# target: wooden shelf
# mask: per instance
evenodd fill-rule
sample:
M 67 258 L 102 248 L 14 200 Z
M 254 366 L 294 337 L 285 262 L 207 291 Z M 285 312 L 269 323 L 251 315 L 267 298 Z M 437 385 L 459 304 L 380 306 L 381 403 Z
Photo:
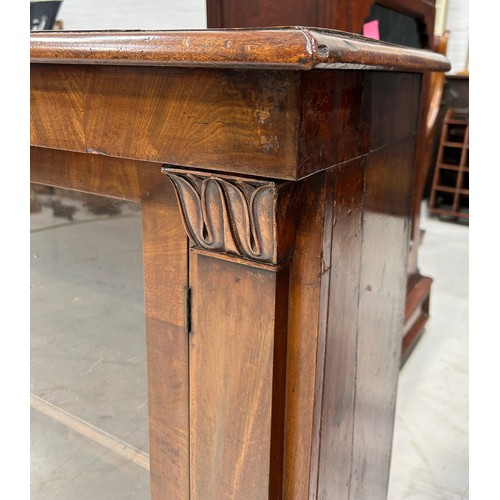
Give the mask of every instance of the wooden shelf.
M 465 147 L 468 148 L 468 144 L 464 145 L 463 143 L 457 142 L 447 141 L 443 143 L 443 146 L 448 147 L 453 147 L 461 149 Z
M 443 163 L 439 164 L 438 163 L 438 167 L 443 170 L 458 171 L 462 171 L 466 173 L 470 172 L 469 171 L 469 167 L 462 167 L 455 165 Z
M 454 193 L 458 192 L 460 194 L 469 194 L 469 190 L 467 189 L 459 189 L 451 187 L 443 186 L 437 186 L 435 187 L 436 191 L 449 192 Z

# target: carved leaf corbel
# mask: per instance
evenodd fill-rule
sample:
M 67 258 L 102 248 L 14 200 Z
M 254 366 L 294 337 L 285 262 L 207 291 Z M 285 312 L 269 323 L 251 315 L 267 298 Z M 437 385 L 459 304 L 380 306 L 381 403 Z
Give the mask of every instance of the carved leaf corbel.
M 205 173 L 198 173 L 172 168 L 163 168 L 162 172 L 169 177 L 175 189 L 186 231 L 196 247 L 239 256 L 248 259 L 272 263 L 276 261 L 276 218 L 277 186 L 273 181 L 245 180 L 227 176 L 221 176 Z

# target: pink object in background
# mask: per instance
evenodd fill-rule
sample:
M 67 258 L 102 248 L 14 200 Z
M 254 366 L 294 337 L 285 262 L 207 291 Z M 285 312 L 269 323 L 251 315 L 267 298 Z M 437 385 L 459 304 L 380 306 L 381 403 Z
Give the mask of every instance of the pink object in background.
M 366 23 L 363 26 L 363 35 L 367 37 L 379 40 L 380 39 L 379 30 L 379 22 L 378 20 L 374 20 Z

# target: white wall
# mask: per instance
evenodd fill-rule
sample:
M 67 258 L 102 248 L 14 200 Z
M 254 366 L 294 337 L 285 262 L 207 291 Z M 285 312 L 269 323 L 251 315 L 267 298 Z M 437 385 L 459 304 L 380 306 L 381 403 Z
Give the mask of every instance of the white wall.
M 435 18 L 434 33 L 439 36 L 442 35 L 445 30 L 447 3 L 448 0 L 435 0 Z
M 207 24 L 205 0 L 63 0 L 57 19 L 62 21 L 64 30 L 95 30 L 118 29 L 159 30 L 178 29 L 205 29 Z
M 449 32 L 449 37 L 447 51 L 447 56 L 451 63 L 452 67 L 450 73 L 454 73 L 468 69 L 469 32 L 469 0 L 447 0 L 446 22 L 445 23 L 446 28 Z

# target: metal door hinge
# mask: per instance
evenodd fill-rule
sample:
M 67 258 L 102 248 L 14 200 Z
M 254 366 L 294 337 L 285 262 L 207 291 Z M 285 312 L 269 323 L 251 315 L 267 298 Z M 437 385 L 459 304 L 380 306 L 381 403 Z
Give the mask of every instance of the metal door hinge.
M 185 325 L 185 333 L 190 335 L 191 331 L 191 288 L 187 285 L 184 290 L 184 303 Z

